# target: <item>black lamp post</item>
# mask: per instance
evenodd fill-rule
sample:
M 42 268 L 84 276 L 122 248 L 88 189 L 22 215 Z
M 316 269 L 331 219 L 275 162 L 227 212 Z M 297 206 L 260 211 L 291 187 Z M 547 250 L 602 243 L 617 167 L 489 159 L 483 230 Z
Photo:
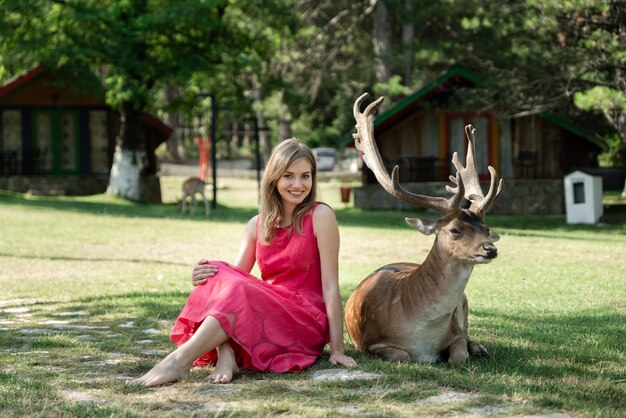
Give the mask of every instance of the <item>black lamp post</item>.
M 213 183 L 213 191 L 212 208 L 216 210 L 217 204 L 217 165 L 216 152 L 217 120 L 217 116 L 218 108 L 215 94 L 211 94 L 211 135 L 211 163 Z
M 210 130 L 211 152 L 211 172 L 213 183 L 213 197 L 211 203 L 211 207 L 216 210 L 217 206 L 217 171 L 216 167 L 217 163 L 216 154 L 217 115 L 219 109 L 217 105 L 216 94 L 204 92 L 196 94 L 199 99 L 209 97 L 211 100 L 211 119 Z

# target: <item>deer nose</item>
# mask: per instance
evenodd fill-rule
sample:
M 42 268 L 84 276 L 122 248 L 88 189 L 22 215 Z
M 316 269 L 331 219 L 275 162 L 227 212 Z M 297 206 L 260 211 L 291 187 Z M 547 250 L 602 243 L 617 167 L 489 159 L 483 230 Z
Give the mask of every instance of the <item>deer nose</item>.
M 497 257 L 497 247 L 491 243 L 486 243 L 484 244 L 483 245 L 483 249 L 484 249 L 486 253 L 486 257 L 490 258 L 494 258 Z

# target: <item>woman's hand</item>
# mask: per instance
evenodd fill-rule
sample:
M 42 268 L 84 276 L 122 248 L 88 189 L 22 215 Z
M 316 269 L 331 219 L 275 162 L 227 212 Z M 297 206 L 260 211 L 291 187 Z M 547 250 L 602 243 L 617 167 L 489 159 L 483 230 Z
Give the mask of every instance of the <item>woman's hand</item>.
M 331 352 L 330 359 L 329 357 L 329 362 L 334 365 L 338 364 L 342 365 L 346 367 L 353 367 L 357 365 L 356 361 L 343 353 L 337 352 Z
M 192 273 L 192 285 L 197 286 L 206 283 L 207 279 L 214 276 L 218 271 L 218 266 L 209 264 L 208 260 L 202 259 L 194 267 Z

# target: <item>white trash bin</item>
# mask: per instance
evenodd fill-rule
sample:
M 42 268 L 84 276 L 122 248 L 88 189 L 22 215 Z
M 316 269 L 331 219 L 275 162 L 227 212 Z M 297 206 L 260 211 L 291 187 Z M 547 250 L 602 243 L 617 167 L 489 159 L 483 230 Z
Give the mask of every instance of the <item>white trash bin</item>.
M 591 175 L 582 171 L 577 170 L 569 174 L 564 177 L 566 219 L 568 224 L 596 224 L 603 214 L 602 194 L 603 192 L 602 177 Z

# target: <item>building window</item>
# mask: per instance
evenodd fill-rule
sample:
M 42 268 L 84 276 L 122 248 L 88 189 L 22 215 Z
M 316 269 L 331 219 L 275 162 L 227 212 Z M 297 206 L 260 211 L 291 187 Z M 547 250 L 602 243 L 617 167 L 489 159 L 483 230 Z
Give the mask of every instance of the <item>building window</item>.
M 89 126 L 91 142 L 90 147 L 90 155 L 91 171 L 96 174 L 107 174 L 110 168 L 109 163 L 108 135 L 107 112 L 103 110 L 89 111 Z
M 1 116 L 0 121 L 0 175 L 5 175 L 18 174 L 21 170 L 22 133 L 21 118 L 21 112 L 17 110 L 6 110 L 0 112 Z

